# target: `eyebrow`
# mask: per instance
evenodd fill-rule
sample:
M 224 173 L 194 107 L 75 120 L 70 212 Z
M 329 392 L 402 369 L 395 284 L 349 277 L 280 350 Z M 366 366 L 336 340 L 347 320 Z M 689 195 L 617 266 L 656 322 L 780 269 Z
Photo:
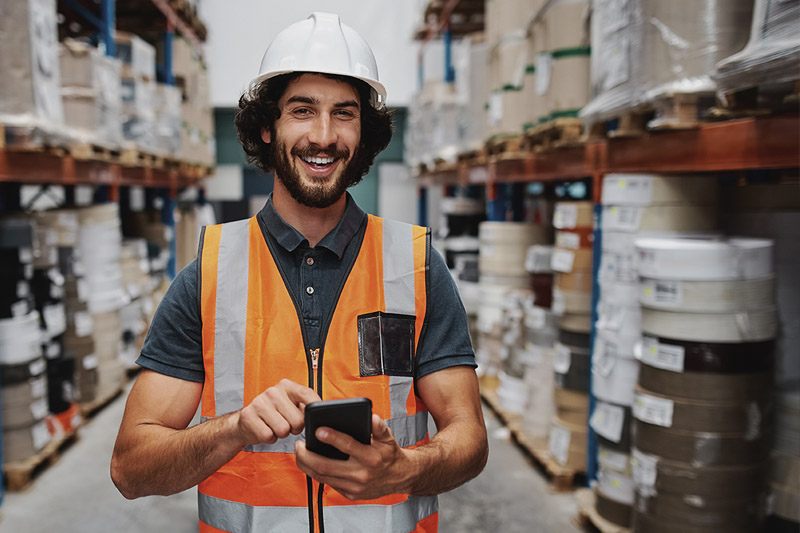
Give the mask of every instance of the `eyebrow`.
M 297 96 L 292 96 L 287 100 L 286 104 L 297 103 L 303 103 L 313 105 L 319 104 L 319 100 L 317 98 L 305 96 L 295 95 Z M 357 110 L 359 107 L 358 102 L 354 100 L 345 100 L 347 101 L 338 102 L 334 104 L 334 108 L 340 108 L 355 107 Z

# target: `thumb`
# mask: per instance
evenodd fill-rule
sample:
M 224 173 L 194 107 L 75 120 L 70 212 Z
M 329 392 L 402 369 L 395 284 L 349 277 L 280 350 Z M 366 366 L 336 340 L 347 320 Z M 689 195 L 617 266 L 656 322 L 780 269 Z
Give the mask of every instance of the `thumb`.
M 391 430 L 388 426 L 377 414 L 372 414 L 372 429 L 373 439 L 384 442 L 387 441 L 394 440 Z

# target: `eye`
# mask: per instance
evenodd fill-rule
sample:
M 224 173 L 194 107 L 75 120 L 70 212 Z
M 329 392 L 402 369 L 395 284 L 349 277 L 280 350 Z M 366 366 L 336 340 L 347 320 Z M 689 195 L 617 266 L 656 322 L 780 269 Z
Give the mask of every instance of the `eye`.
M 292 114 L 296 116 L 307 116 L 311 114 L 311 110 L 307 108 L 303 107 L 301 107 L 293 110 L 292 109 Z
M 336 111 L 335 110 L 334 115 L 338 117 L 348 119 L 354 118 L 357 116 L 356 115 L 353 111 L 345 109 L 340 109 Z

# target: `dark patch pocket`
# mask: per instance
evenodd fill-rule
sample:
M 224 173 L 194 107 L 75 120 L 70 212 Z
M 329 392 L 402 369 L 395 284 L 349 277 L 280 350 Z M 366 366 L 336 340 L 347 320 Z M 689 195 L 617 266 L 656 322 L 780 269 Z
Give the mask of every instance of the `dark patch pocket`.
M 413 376 L 414 363 L 415 323 L 416 317 L 412 315 L 376 312 L 362 315 L 357 317 L 360 372 L 361 377 L 382 375 L 397 376 Z

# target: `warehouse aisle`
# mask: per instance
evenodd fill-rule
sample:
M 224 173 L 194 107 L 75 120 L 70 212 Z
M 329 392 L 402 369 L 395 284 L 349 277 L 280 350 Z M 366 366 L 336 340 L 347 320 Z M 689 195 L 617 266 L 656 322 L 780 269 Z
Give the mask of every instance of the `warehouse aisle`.
M 170 497 L 150 497 L 132 501 L 125 500 L 111 483 L 108 468 L 116 431 L 124 409 L 124 396 L 111 404 L 80 430 L 80 439 L 69 448 L 57 463 L 40 475 L 28 491 L 21 493 L 7 493 L 0 509 L 0 533 L 48 533 L 55 531 L 90 533 L 166 532 L 187 533 L 197 531 L 195 489 Z M 576 512 L 576 505 L 571 494 L 549 494 L 546 482 L 516 447 L 509 442 L 507 432 L 490 412 L 485 411 L 490 438 L 490 458 L 486 469 L 478 478 L 458 489 L 440 497 L 441 533 L 487 532 L 492 531 L 507 533 L 557 533 L 580 531 L 569 522 Z

